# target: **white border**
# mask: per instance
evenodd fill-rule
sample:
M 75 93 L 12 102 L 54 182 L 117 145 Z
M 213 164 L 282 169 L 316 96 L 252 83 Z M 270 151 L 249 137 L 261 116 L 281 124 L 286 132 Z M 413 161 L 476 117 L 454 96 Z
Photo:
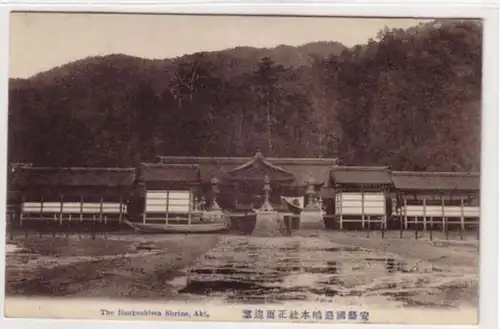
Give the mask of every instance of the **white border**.
M 10 11 L 87 11 L 144 13 L 241 14 L 304 15 L 326 15 L 405 17 L 479 17 L 484 19 L 483 84 L 483 124 L 481 182 L 482 189 L 481 208 L 482 224 L 481 228 L 480 299 L 480 328 L 498 328 L 498 285 L 497 280 L 499 271 L 498 250 L 499 227 L 498 222 L 498 188 L 500 184 L 498 172 L 499 164 L 498 157 L 499 151 L 498 78 L 499 74 L 498 57 L 498 2 L 494 0 L 478 2 L 466 1 L 425 1 L 417 2 L 400 0 L 398 4 L 389 1 L 367 2 L 348 0 L 332 2 L 324 1 L 289 1 L 280 3 L 269 1 L 234 1 L 230 3 L 219 1 L 140 1 L 18 1 L 0 0 L 0 71 L 4 73 L 0 82 L 0 100 L 3 100 L 3 114 L 0 120 L 1 141 L 0 182 L 0 213 L 5 214 L 6 191 L 5 187 L 6 177 L 7 112 L 9 16 Z M 189 328 L 201 325 L 207 328 L 230 328 L 236 326 L 255 328 L 283 326 L 296 327 L 310 327 L 319 325 L 303 324 L 230 323 L 205 322 L 196 324 L 175 322 L 128 322 L 60 320 L 3 319 L 4 311 L 1 306 L 0 328 L 43 328 L 60 329 L 67 325 L 77 329 L 86 329 L 90 326 L 102 328 L 132 328 L 146 329 L 152 325 L 182 328 Z M 5 230 L 0 235 L 0 302 L 3 307 L 5 267 Z M 352 328 L 386 327 L 382 325 L 348 325 Z M 396 325 L 392 327 L 405 327 L 419 328 L 423 326 Z M 445 326 L 450 328 L 459 326 Z M 477 326 L 465 326 L 472 328 Z

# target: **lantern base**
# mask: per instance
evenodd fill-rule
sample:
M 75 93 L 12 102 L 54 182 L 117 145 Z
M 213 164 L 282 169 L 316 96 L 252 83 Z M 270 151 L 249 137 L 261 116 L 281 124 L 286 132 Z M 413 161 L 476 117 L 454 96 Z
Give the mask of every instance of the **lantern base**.
M 288 235 L 284 221 L 279 215 L 277 211 L 268 211 L 256 210 L 255 212 L 257 216 L 255 225 L 253 230 L 251 236 L 264 237 L 273 237 L 284 236 Z

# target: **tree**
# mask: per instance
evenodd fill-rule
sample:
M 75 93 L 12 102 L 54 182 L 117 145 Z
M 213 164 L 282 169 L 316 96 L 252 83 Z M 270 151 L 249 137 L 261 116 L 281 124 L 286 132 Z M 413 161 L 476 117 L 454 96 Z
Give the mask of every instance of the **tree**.
M 268 57 L 263 57 L 258 64 L 258 67 L 254 75 L 255 90 L 258 101 L 258 106 L 263 108 L 265 113 L 264 115 L 265 125 L 264 123 L 267 146 L 266 154 L 273 154 L 273 124 L 275 112 L 278 111 L 277 107 L 279 103 L 279 98 L 282 90 L 279 84 L 280 76 L 285 70 L 283 66 L 275 63 Z
M 121 55 L 90 58 L 56 68 L 29 79 L 11 80 L 9 99 L 9 161 L 49 165 L 135 166 L 142 161 L 152 161 L 156 154 L 202 156 L 250 156 L 259 148 L 267 155 L 287 157 L 340 157 L 343 164 L 362 165 L 388 165 L 399 170 L 479 170 L 482 56 L 482 22 L 462 20 L 437 20 L 408 29 L 384 29 L 377 38 L 349 49 L 317 42 L 313 47 L 281 47 L 277 50 L 241 48 L 219 52 L 201 53 L 165 60 L 147 60 Z

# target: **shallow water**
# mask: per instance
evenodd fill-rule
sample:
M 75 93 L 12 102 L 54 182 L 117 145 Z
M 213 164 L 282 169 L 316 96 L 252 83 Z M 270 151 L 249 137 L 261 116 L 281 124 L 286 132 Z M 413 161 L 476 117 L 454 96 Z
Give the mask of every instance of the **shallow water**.
M 185 271 L 185 285 L 178 290 L 179 297 L 221 300 L 234 303 L 281 303 L 287 301 L 329 302 L 355 300 L 371 300 L 378 304 L 383 303 L 405 306 L 453 307 L 462 304 L 467 299 L 461 291 L 465 289 L 474 289 L 469 287 L 475 278 L 473 273 L 454 272 L 448 268 L 439 268 L 426 262 L 400 259 L 398 255 L 373 251 L 368 249 L 343 246 L 323 239 L 311 237 L 262 238 L 254 237 L 224 237 L 220 243 Z M 446 300 L 442 295 L 448 296 L 452 290 L 457 290 L 459 297 Z
M 325 232 L 307 236 L 265 237 L 231 236 L 226 235 L 210 236 L 211 242 L 202 243 L 203 235 L 187 237 L 183 235 L 142 236 L 138 235 L 108 236 L 102 240 L 76 240 L 69 244 L 74 249 L 67 253 L 27 254 L 22 249 L 7 254 L 7 260 L 11 291 L 15 294 L 30 295 L 57 294 L 61 296 L 72 296 L 154 298 L 164 301 L 184 301 L 209 303 L 266 304 L 307 302 L 330 303 L 325 305 L 353 305 L 387 309 L 404 307 L 455 308 L 477 308 L 478 291 L 477 248 L 467 247 L 464 243 L 412 241 L 397 239 L 369 239 Z M 197 247 L 201 250 L 183 260 L 172 270 L 168 265 Z M 106 243 L 112 240 L 124 240 L 125 244 Z M 61 288 L 59 282 L 67 284 L 66 290 Z M 41 274 L 45 275 L 47 281 L 39 280 Z M 108 253 L 102 254 L 110 246 L 114 246 Z M 64 239 L 59 247 L 66 248 Z M 94 247 L 92 253 L 87 247 Z
M 11 244 L 6 244 L 5 249 L 6 254 L 17 253 L 15 252 L 21 251 L 21 247 L 20 249 L 18 246 Z

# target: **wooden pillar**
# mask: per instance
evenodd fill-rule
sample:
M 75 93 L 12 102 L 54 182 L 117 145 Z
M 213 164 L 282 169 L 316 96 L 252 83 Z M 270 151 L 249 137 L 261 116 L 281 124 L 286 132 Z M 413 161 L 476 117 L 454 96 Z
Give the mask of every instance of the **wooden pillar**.
M 339 215 L 340 213 L 339 219 L 340 225 L 340 229 L 343 230 L 343 212 L 342 205 L 343 207 L 342 196 L 342 191 L 340 191 L 339 198 L 339 207 L 338 207 L 340 210 Z
M 144 193 L 144 199 L 141 195 L 141 201 L 143 198 L 144 202 L 144 204 L 143 202 L 144 208 L 142 210 L 142 214 L 143 224 L 146 224 L 147 213 L 148 209 L 147 202 L 148 204 L 148 197 L 147 190 L 145 190 Z
M 415 239 L 418 239 L 419 238 L 418 233 L 418 220 L 419 216 L 414 216 L 414 231 Z
M 9 235 L 9 241 L 12 241 L 14 237 L 15 221 L 16 216 L 15 214 L 15 210 L 11 211 L 8 211 L 8 227 L 7 227 Z
M 84 222 L 83 221 L 83 211 L 84 199 L 82 194 L 80 194 L 79 199 L 80 208 L 79 215 L 80 223 Z M 70 237 L 69 236 L 71 232 L 71 224 L 72 222 L 70 218 L 67 222 L 66 227 L 66 237 Z
M 442 231 L 445 232 L 447 231 L 447 225 L 445 218 L 445 203 L 443 195 L 440 196 L 441 200 L 441 204 L 442 220 Z
M 365 204 L 364 191 L 365 190 L 361 189 L 361 211 L 362 215 L 361 222 L 362 229 L 365 229 Z M 368 236 L 369 234 L 369 228 L 368 230 Z
M 188 223 L 189 227 L 191 224 L 191 220 L 193 207 L 195 200 L 194 195 L 193 197 L 193 192 L 191 189 L 189 192 L 189 201 L 188 218 Z
M 448 223 L 448 218 L 446 217 L 445 210 L 445 203 L 444 198 L 445 197 L 441 196 L 442 211 L 443 219 L 443 226 L 445 234 L 445 237 L 447 241 L 449 236 Z
M 433 239 L 434 221 L 434 217 L 432 216 L 430 216 L 431 226 L 430 224 L 429 235 L 431 242 Z M 426 199 L 424 199 L 424 212 L 425 216 L 427 216 L 426 201 Z
M 407 207 L 407 201 L 406 196 L 403 196 L 404 210 L 404 229 L 407 230 L 408 228 L 408 224 Z
M 401 204 L 401 200 L 398 201 L 399 208 L 398 219 L 399 217 L 400 235 L 400 239 L 404 238 L 403 237 L 403 228 L 404 230 L 403 221 L 403 214 Z M 404 199 L 404 195 L 400 195 L 398 194 L 397 193 L 398 197 L 403 197 Z
M 61 210 L 60 215 L 58 220 L 55 216 L 54 218 L 54 222 L 52 223 L 50 223 L 52 227 L 52 236 L 55 237 L 56 235 L 56 226 L 58 222 L 60 227 L 61 226 L 62 226 L 63 215 L 62 217 L 63 210 L 63 195 L 60 195 L 61 203 Z M 41 211 L 43 214 L 43 208 L 44 200 L 42 195 L 41 202 Z
M 80 195 L 80 222 L 83 222 L 83 210 L 84 202 L 83 195 Z
M 41 218 L 43 218 L 43 214 L 44 200 L 42 195 L 41 197 L 40 211 L 39 216 Z
M 426 207 L 426 198 L 424 195 L 423 202 L 423 230 L 424 232 L 427 231 L 427 224 Z
M 92 239 L 95 239 L 96 235 L 96 232 L 97 220 L 101 221 L 102 220 L 103 212 L 103 199 L 101 195 L 100 199 L 99 212 L 99 216 L 98 220 L 94 215 L 92 222 L 92 229 L 91 233 Z
M 478 200 L 477 199 L 478 203 L 479 211 L 480 212 L 478 218 L 477 216 L 476 227 L 476 237 L 479 242 L 481 233 L 480 231 L 481 227 L 481 222 L 480 224 L 481 218 L 481 210 L 480 195 L 478 191 L 476 194 L 475 192 L 475 196 Z
M 366 218 L 365 211 L 365 193 L 363 189 L 361 191 L 361 213 L 362 211 L 361 226 L 362 230 L 366 229 L 367 233 L 367 237 L 371 236 L 370 235 L 370 216 L 368 216 L 368 226 L 367 223 L 365 221 L 365 216 Z
M 24 193 L 21 198 L 21 207 L 20 220 L 19 218 L 20 223 L 19 224 L 21 228 L 23 226 L 24 214 L 24 208 L 25 198 Z M 24 224 L 24 228 L 25 238 L 29 237 L 28 236 L 28 227 L 25 225 Z
M 122 223 L 123 217 L 122 219 L 123 213 L 123 201 L 121 193 L 121 192 L 120 190 L 119 203 L 119 218 L 118 220 L 120 225 Z
M 92 239 L 95 239 L 96 222 L 97 220 L 95 216 L 93 216 L 92 224 L 91 235 Z
M 460 198 L 460 207 L 461 211 L 460 224 L 460 228 L 461 240 L 465 239 L 464 238 L 465 223 L 464 210 L 464 199 L 462 195 Z
M 382 239 L 384 239 L 387 222 L 387 212 L 388 214 L 387 207 L 387 188 L 385 187 L 383 191 L 383 195 L 384 195 L 383 199 L 384 209 L 384 215 L 382 216 L 381 231 L 381 235 Z
M 62 193 L 60 196 L 60 210 L 59 219 L 59 223 L 62 224 L 63 217 L 64 201 L 64 196 Z
M 100 228 L 102 227 L 97 224 L 101 225 L 103 220 L 104 220 L 104 225 L 102 228 L 105 235 L 105 233 L 107 229 L 107 216 L 108 215 L 104 214 L 104 208 L 103 210 L 104 204 L 104 200 L 103 196 L 101 196 L 100 201 L 100 212 L 99 221 L 100 222 L 96 223 L 96 230 L 102 229 Z
M 19 228 L 20 228 L 24 225 L 22 225 L 24 214 L 24 206 L 25 198 L 24 194 L 22 194 L 19 201 L 20 205 L 19 218 Z
M 165 224 L 168 225 L 169 209 L 169 192 L 167 189 L 165 196 Z
M 432 236 L 434 228 L 434 216 L 431 216 L 430 219 L 431 223 L 430 228 L 431 234 L 430 232 L 431 236 Z M 431 198 L 434 199 L 434 198 L 435 197 Z
M 104 215 L 103 214 L 103 202 L 104 204 L 103 196 L 101 196 L 100 199 L 100 212 L 99 221 L 102 221 L 104 216 L 104 220 L 106 224 L 106 222 L 107 217 Z

